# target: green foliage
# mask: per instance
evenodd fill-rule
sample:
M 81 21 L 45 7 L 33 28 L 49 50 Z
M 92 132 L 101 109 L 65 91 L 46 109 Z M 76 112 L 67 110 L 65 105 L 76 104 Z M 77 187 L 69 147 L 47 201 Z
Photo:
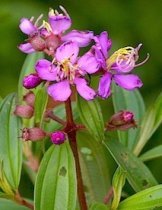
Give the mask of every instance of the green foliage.
M 162 122 L 162 92 L 151 107 L 150 105 L 150 107 L 145 114 L 143 119 L 141 123 L 141 127 L 139 136 L 138 141 L 135 147 L 134 152 L 134 153 L 138 155 L 142 150 L 145 145 L 148 141 L 152 135 L 156 130 Z
M 160 157 L 162 157 L 162 145 L 158 145 L 160 146 L 156 146 L 155 148 L 149 150 L 140 156 L 140 158 L 142 161 L 146 161 L 154 159 Z
M 152 187 L 137 193 L 132 196 L 131 196 L 120 203 L 118 210 L 131 210 L 129 209 L 138 210 L 151 210 L 155 208 L 155 207 L 159 207 L 162 206 L 162 185 L 159 185 Z
M 104 144 L 108 150 L 109 150 L 116 161 L 126 173 L 126 176 L 130 184 L 136 192 L 140 191 L 149 187 L 156 185 L 157 183 L 156 179 L 155 179 L 150 171 L 142 162 L 139 158 L 138 158 L 130 151 L 120 143 L 116 140 L 112 139 L 107 139 L 104 143 Z
M 110 210 L 108 209 L 110 208 L 105 205 L 101 203 L 95 203 L 88 209 L 91 210 Z
M 69 209 L 71 210 L 75 210 L 76 202 L 76 182 L 75 165 L 73 155 L 69 146 L 68 142 L 62 145 L 58 146 L 59 145 L 53 146 L 53 144 L 45 154 L 41 163 L 36 182 L 35 191 L 35 210 L 42 210 L 46 209 L 51 210 L 65 210 Z
M 86 132 L 79 132 L 77 138 L 80 154 L 81 167 L 83 176 L 84 185 L 86 186 L 86 190 L 85 190 L 87 198 L 90 204 L 97 201 L 102 202 L 104 197 L 107 193 L 108 190 L 110 186 L 110 178 L 111 176 L 109 164 L 110 164 L 110 159 L 107 158 L 106 151 L 102 144 L 101 144 L 93 139 L 93 137 Z
M 133 129 L 129 129 L 129 130 L 124 132 L 122 131 L 118 131 L 118 134 L 120 142 L 127 146 L 128 148 L 133 149 L 134 146 L 138 139 L 137 138 L 140 128 L 140 122 L 145 112 L 145 108 L 143 99 L 140 94 L 138 90 L 133 91 L 129 91 L 122 89 L 122 88 L 115 85 L 113 85 L 113 88 L 114 94 L 112 95 L 114 108 L 115 112 L 117 112 L 121 110 L 128 110 L 134 113 L 135 119 L 137 121 L 138 127 Z
M 1 169 L 2 169 L 5 176 L 12 188 L 12 189 L 16 190 L 18 187 L 20 179 L 22 162 L 22 143 L 19 139 L 20 134 L 21 122 L 20 118 L 19 118 L 14 115 L 15 103 L 15 94 L 9 94 L 2 102 L 0 108 L 0 122 L 2 122 L 0 128 L 0 160 L 2 164 Z
M 29 208 L 22 206 L 19 205 L 12 201 L 5 199 L 0 198 L 0 209 L 3 210 L 29 210 Z
M 102 141 L 104 140 L 104 123 L 102 114 L 100 106 L 97 100 L 89 101 L 84 100 L 84 99 L 79 96 L 78 95 L 78 100 L 77 102 L 79 114 L 82 122 L 87 128 L 91 134 L 96 140 L 101 142 Z

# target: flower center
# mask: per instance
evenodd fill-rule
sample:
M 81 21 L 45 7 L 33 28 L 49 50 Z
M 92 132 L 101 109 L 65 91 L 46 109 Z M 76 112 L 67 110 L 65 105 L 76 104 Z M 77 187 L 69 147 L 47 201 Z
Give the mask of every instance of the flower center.
M 132 47 L 124 47 L 126 48 L 122 48 L 113 53 L 112 56 L 111 55 L 109 59 L 108 57 L 106 64 L 107 62 L 107 66 L 108 70 L 110 70 L 113 64 L 122 65 L 120 64 L 129 65 L 135 65 L 135 63 L 138 59 L 138 50 Z

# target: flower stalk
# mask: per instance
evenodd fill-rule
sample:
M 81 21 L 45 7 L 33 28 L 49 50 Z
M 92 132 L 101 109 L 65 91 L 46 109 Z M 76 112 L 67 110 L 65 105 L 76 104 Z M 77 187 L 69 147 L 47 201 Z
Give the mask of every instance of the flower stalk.
M 68 99 L 65 103 L 66 114 L 67 120 L 67 124 L 65 129 L 68 136 L 69 142 L 74 156 L 76 168 L 77 182 L 77 188 L 78 198 L 81 210 L 85 210 L 89 209 L 87 207 L 86 198 L 85 198 L 83 182 L 81 173 L 81 169 L 79 160 L 79 156 L 78 151 L 76 137 L 76 127 L 75 123 L 73 119 L 73 115 L 72 111 L 71 100 L 69 97 Z

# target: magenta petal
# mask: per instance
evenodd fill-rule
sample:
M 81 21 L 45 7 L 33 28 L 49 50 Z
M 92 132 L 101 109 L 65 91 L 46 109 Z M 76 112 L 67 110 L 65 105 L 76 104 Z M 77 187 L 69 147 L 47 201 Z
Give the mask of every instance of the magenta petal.
M 127 90 L 132 90 L 136 88 L 140 88 L 143 84 L 139 77 L 135 75 L 131 74 L 127 75 L 114 75 L 113 77 L 116 84 L 123 88 Z
M 26 44 L 21 44 L 17 47 L 23 52 L 29 54 L 35 52 L 35 51 L 31 44 L 29 43 L 24 43 Z
M 20 22 L 20 25 L 19 26 L 22 32 L 28 35 L 33 34 L 31 33 L 35 32 L 36 28 L 37 29 L 33 24 L 31 21 L 26 18 L 22 18 Z
M 75 78 L 75 81 L 74 82 L 76 86 L 76 88 L 78 92 L 83 98 L 87 100 L 91 100 L 95 98 L 96 94 L 96 93 L 93 89 L 88 86 L 86 80 L 82 78 Z
M 111 88 L 112 75 L 109 73 L 105 73 L 101 78 L 99 82 L 98 95 L 103 98 L 108 98 L 110 96 L 111 92 L 110 86 Z
M 72 41 L 77 43 L 79 47 L 84 47 L 88 45 L 91 41 L 93 37 L 93 32 L 89 31 L 84 31 L 72 30 L 72 31 L 62 37 L 62 41 L 69 41 L 73 40 Z
M 49 86 L 48 89 L 48 93 L 54 100 L 59 101 L 65 101 L 70 97 L 71 93 L 70 85 L 68 81 L 66 80 L 59 82 L 55 84 Z
M 104 55 L 105 58 L 107 58 L 108 51 L 111 47 L 112 44 L 111 39 L 108 38 L 108 35 L 106 31 L 103 32 L 99 35 L 94 37 L 95 43 L 96 41 L 96 46 L 101 50 Z
M 62 62 L 63 60 L 70 59 L 71 62 L 74 63 L 75 63 L 77 57 L 79 52 L 79 48 L 77 44 L 73 42 L 70 41 L 68 42 L 63 43 L 60 47 L 58 47 L 56 51 L 55 56 L 57 60 L 57 61 Z
M 54 65 L 49 61 L 45 59 L 41 59 L 39 60 L 38 60 L 35 66 L 36 72 L 37 72 L 39 76 L 42 80 L 53 81 L 57 79 L 57 67 Z
M 97 60 L 94 55 L 90 50 L 89 52 L 85 53 L 78 61 L 78 65 L 81 70 L 86 72 L 90 74 L 94 73 L 98 71 L 100 67 L 100 63 Z
M 49 22 L 51 26 L 53 33 L 56 35 L 60 34 L 66 30 L 70 28 L 71 24 L 71 19 L 69 17 L 60 15 L 56 15 L 58 16 L 49 16 Z

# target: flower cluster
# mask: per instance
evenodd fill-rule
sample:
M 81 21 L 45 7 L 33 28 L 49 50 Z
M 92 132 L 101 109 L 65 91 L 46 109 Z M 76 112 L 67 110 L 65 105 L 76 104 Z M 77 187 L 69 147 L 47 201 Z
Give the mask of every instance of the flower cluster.
M 41 24 L 39 23 L 43 16 L 40 16 L 34 23 L 34 18 L 29 19 L 25 18 L 21 18 L 20 27 L 21 31 L 27 35 L 28 35 L 27 41 L 19 46 L 19 49 L 25 53 L 32 53 L 37 51 L 41 51 L 48 55 L 52 60 L 42 59 L 38 60 L 35 65 L 35 73 L 25 76 L 23 80 L 23 86 L 28 89 L 36 88 L 41 83 L 46 83 L 48 93 L 55 101 L 66 101 L 72 93 L 72 88 L 73 86 L 80 95 L 86 100 L 91 100 L 98 96 L 104 99 L 109 97 L 111 94 L 111 86 L 112 80 L 121 87 L 128 90 L 133 90 L 142 86 L 142 82 L 138 76 L 131 73 L 134 68 L 144 63 L 146 60 L 142 63 L 136 64 L 138 58 L 138 54 L 141 44 L 137 48 L 129 47 L 121 48 L 109 56 L 109 51 L 111 47 L 112 43 L 108 36 L 106 30 L 99 35 L 95 35 L 92 31 L 80 31 L 76 30 L 66 31 L 72 26 L 72 20 L 64 8 L 60 6 L 61 12 L 60 14 L 57 10 L 50 10 L 48 16 L 48 22 L 43 20 Z M 96 74 L 102 75 L 99 81 L 98 90 L 95 90 L 91 87 L 87 78 Z M 80 57 L 80 48 L 86 47 L 90 45 L 89 50 Z

